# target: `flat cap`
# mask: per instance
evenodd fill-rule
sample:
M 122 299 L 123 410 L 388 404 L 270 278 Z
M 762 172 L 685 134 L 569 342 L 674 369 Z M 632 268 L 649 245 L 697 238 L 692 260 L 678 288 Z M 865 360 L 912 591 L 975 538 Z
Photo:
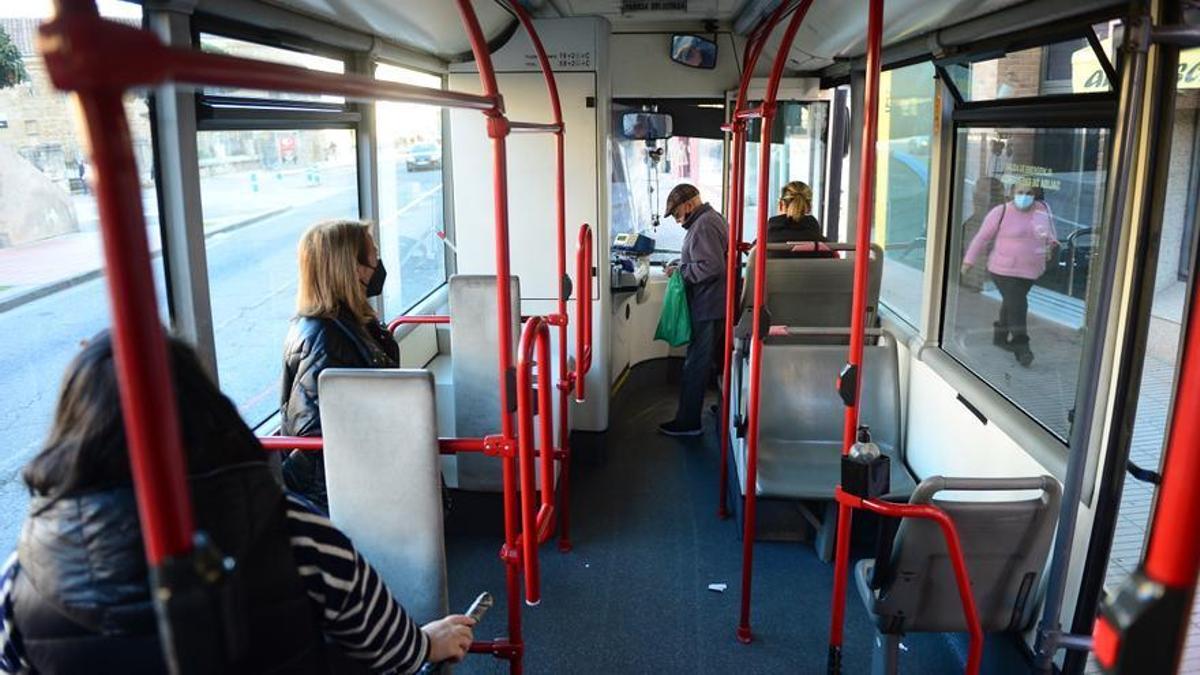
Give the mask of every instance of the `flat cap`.
M 663 216 L 670 216 L 678 206 L 687 202 L 699 195 L 699 191 L 694 185 L 686 183 L 681 183 L 673 188 L 669 194 L 666 201 L 666 210 Z

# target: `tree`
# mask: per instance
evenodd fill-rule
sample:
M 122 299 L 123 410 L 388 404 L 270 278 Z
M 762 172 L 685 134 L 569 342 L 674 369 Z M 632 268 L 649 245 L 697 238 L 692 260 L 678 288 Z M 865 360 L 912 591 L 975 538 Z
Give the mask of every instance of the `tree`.
M 19 51 L 5 30 L 0 26 L 0 89 L 11 87 L 21 82 L 28 80 L 28 75 Z

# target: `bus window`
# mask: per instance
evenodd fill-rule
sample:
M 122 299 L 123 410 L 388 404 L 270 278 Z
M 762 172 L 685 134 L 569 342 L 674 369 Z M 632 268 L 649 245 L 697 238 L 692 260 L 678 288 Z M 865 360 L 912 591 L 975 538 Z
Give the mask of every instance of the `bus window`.
M 776 215 L 778 199 L 783 186 L 790 181 L 803 181 L 811 187 L 813 192 L 812 214 L 818 218 L 824 213 L 826 144 L 830 104 L 824 102 L 779 101 L 777 118 L 772 131 L 771 166 L 767 208 L 769 217 Z M 743 239 L 748 242 L 756 238 L 758 188 L 760 120 L 754 119 L 748 124 L 746 158 Z M 756 100 L 751 106 L 759 104 Z
M 444 233 L 443 151 L 442 144 L 442 111 L 435 107 L 382 102 L 376 104 L 379 157 L 379 181 L 380 253 L 389 272 L 383 294 L 385 316 L 390 317 L 404 313 L 446 281 L 447 248 L 438 234 Z M 396 66 L 381 64 L 376 67 L 376 78 L 435 88 L 441 87 L 441 77 Z
M 685 232 L 671 218 L 662 216 L 666 197 L 675 186 L 681 183 L 692 183 L 699 189 L 703 199 L 713 205 L 718 211 L 722 210 L 723 142 L 715 139 L 674 136 L 666 140 L 648 141 L 614 138 L 615 151 L 612 217 L 613 234 L 624 232 L 640 232 L 656 239 L 656 250 L 669 254 L 680 252 Z M 652 229 L 656 214 L 659 226 Z M 624 180 L 615 180 L 620 175 Z
M 1026 98 L 1056 94 L 1087 93 L 1102 93 L 1111 91 L 1112 85 L 1093 50 L 1084 37 L 1013 52 L 1002 57 L 970 63 L 949 64 L 947 69 L 953 83 L 966 101 L 979 101 L 1014 98 Z M 1095 27 L 1110 61 L 1112 57 L 1112 26 L 1101 24 Z
M 297 280 L 297 242 L 306 228 L 321 220 L 359 217 L 358 182 L 354 133 L 346 129 L 300 130 L 203 131 L 197 134 L 207 261 L 218 371 L 221 388 L 233 400 L 252 429 L 270 419 L 278 411 L 282 348 L 290 318 L 294 315 Z
M 957 133 L 955 189 L 943 348 L 1064 441 L 1069 434 L 1084 333 L 1088 328 L 1085 301 L 1089 272 L 1096 264 L 1092 236 L 1099 225 L 1106 179 L 1106 151 L 1109 133 L 1106 129 L 962 128 Z
M 343 60 L 294 51 L 241 40 L 221 35 L 202 33 L 200 37 L 200 48 L 204 51 L 290 65 L 296 65 L 321 72 L 338 73 L 345 73 L 345 64 Z M 208 98 L 228 97 L 232 99 L 242 99 L 249 98 L 271 100 L 308 101 L 332 104 L 344 103 L 343 97 L 325 96 L 317 96 L 287 92 L 235 89 L 216 87 L 204 87 L 203 92 Z
M 16 515 L 24 512 L 28 494 L 16 470 L 38 450 L 51 423 L 60 376 L 82 342 L 109 325 L 110 318 L 101 247 L 97 202 L 92 190 L 95 173 L 69 99 L 54 89 L 35 47 L 38 23 L 50 18 L 50 3 L 0 3 L 0 42 L 14 46 L 22 64 L 15 81 L 0 80 L 0 358 L 5 366 L 0 373 L 0 433 L 5 439 L 1 461 L 6 469 L 0 487 L 0 512 Z M 151 125 L 146 98 L 128 95 L 125 104 L 138 170 L 160 311 L 167 320 L 151 142 Z M 102 15 L 133 25 L 141 25 L 141 7 L 130 3 L 100 1 Z M 20 519 L 13 517 L 0 520 L 0 540 L 14 542 Z
M 881 73 L 880 90 L 878 154 L 876 173 L 876 190 L 872 236 L 884 249 L 884 271 L 881 283 L 881 300 L 892 312 L 914 326 L 920 321 L 923 302 L 930 166 L 936 87 L 933 64 L 926 62 Z

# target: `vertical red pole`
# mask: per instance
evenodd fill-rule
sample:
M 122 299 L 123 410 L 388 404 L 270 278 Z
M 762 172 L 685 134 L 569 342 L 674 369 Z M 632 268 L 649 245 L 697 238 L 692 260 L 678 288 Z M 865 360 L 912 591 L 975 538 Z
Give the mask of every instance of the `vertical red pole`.
M 1196 537 L 1196 527 L 1200 519 L 1200 500 L 1196 496 L 1196 485 L 1200 483 L 1200 416 L 1194 414 L 1200 407 L 1200 306 L 1194 298 L 1189 313 L 1188 324 L 1162 476 L 1163 480 L 1160 490 L 1144 566 L 1148 577 L 1169 587 L 1188 588 L 1195 586 L 1200 566 L 1200 537 Z
M 756 530 L 756 483 L 761 379 L 762 337 L 766 328 L 761 323 L 765 292 L 767 257 L 763 245 L 755 264 L 755 285 L 752 326 L 747 427 L 747 463 L 746 467 L 741 600 L 741 613 L 736 635 L 743 644 L 752 641 L 750 621 L 751 588 L 754 538 Z M 785 64 L 797 31 L 811 4 L 811 0 L 803 0 L 798 6 L 787 27 L 776 56 L 762 104 L 756 243 L 764 244 L 767 240 L 767 230 L 771 149 L 770 145 L 771 129 L 776 110 L 776 95 Z
M 727 262 L 726 304 L 721 409 L 719 498 L 718 517 L 723 519 L 729 516 L 727 503 L 728 457 L 730 445 L 729 420 L 731 400 L 732 352 L 733 328 L 738 318 L 737 313 L 738 302 L 736 277 L 740 267 L 740 252 L 738 248 L 743 238 L 746 126 L 745 120 L 739 120 L 738 115 L 746 106 L 748 87 L 766 39 L 782 17 L 788 3 L 782 3 L 754 29 L 744 48 L 744 68 L 729 125 L 733 132 L 731 140 L 731 176 Z
M 485 95 L 497 102 L 493 109 L 485 112 L 488 134 L 492 141 L 493 159 L 493 180 L 495 262 L 497 282 L 498 384 L 500 393 L 501 435 L 510 445 L 514 439 L 512 413 L 514 409 L 510 389 L 515 380 L 511 326 L 512 311 L 509 250 L 506 139 L 509 129 L 488 48 L 476 15 L 469 0 L 455 0 L 468 35 Z M 518 675 L 523 671 L 523 643 L 521 630 L 520 590 L 519 569 L 513 557 L 517 555 L 517 468 L 514 453 L 509 452 L 503 461 L 502 471 L 505 499 L 506 584 L 508 603 L 508 638 L 514 649 L 509 672 Z
M 858 203 L 852 321 L 848 359 L 849 374 L 856 378 L 854 401 L 846 407 L 843 434 L 843 454 L 848 453 L 855 441 L 859 412 L 858 398 L 861 387 L 861 372 L 865 327 L 865 312 L 871 230 L 874 207 L 878 103 L 881 63 L 880 58 L 883 24 L 883 0 L 869 0 L 866 72 L 866 87 L 864 99 L 864 130 L 861 147 L 860 190 Z M 852 511 L 846 504 L 839 504 L 831 620 L 829 656 L 832 667 L 835 662 L 840 672 L 840 656 L 843 638 L 845 595 L 849 561 L 849 543 L 852 521 Z
M 560 127 L 555 134 L 556 150 L 556 249 L 558 297 L 556 322 L 559 330 L 558 364 L 560 377 L 558 382 L 560 410 L 559 439 L 561 453 L 560 480 L 562 493 L 559 550 L 565 552 L 570 551 L 572 547 L 569 530 L 570 492 L 570 451 L 568 413 L 570 382 L 567 351 L 569 317 L 567 311 L 566 284 L 567 275 L 566 262 L 565 171 L 565 126 L 562 115 L 560 99 L 555 78 L 543 45 L 527 11 L 518 1 L 508 0 L 507 4 L 514 12 L 524 27 L 534 48 L 546 83 L 552 111 L 553 122 Z M 577 359 L 582 358 L 582 354 L 578 354 Z
M 77 95 L 90 139 L 106 268 L 105 272 L 113 318 L 112 331 L 115 363 L 139 514 L 148 561 L 152 567 L 161 564 L 165 558 L 186 555 L 192 548 L 193 520 L 169 361 L 162 327 L 159 322 L 137 171 L 120 90 L 85 91 Z
M 729 516 L 727 503 L 728 457 L 730 450 L 730 427 L 732 351 L 734 326 L 738 318 L 737 278 L 740 265 L 740 254 L 738 247 L 741 241 L 741 226 L 742 222 L 745 149 L 745 122 L 735 118 L 731 123 L 733 130 L 731 141 L 732 158 L 730 198 L 731 212 L 727 243 L 726 280 L 726 318 L 724 328 L 724 343 L 719 453 L 720 457 L 719 493 L 718 517 L 723 519 Z

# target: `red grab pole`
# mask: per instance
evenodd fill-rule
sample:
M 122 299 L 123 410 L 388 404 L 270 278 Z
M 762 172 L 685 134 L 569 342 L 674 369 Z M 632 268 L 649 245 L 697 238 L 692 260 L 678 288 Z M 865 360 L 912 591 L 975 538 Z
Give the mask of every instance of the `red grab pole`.
M 865 122 L 861 148 L 860 189 L 857 213 L 856 247 L 850 340 L 847 366 L 842 373 L 843 380 L 850 379 L 853 384 L 843 381 L 842 388 L 851 387 L 852 397 L 846 404 L 842 451 L 845 455 L 855 443 L 859 414 L 858 393 L 861 387 L 861 371 L 865 329 L 866 299 L 872 218 L 874 209 L 876 152 L 884 0 L 869 0 L 864 111 Z M 838 517 L 830 634 L 829 657 L 831 672 L 840 672 L 846 586 L 849 564 L 849 544 L 852 521 L 852 508 L 840 501 L 838 508 Z
M 561 507 L 559 550 L 565 553 L 572 548 L 569 530 L 569 512 L 570 451 L 568 415 L 569 397 L 572 385 L 571 375 L 568 369 L 568 337 L 566 235 L 565 192 L 565 126 L 555 77 L 543 44 L 526 9 L 517 1 L 507 0 L 506 4 L 513 10 L 529 36 L 546 82 L 552 113 L 555 141 L 555 163 L 556 250 L 558 299 L 553 325 L 557 326 L 559 334 L 558 353 L 558 371 L 560 375 L 558 383 L 560 416 L 558 430 L 561 453 L 560 474 L 563 496 Z M 576 352 L 577 362 L 583 359 L 583 352 Z M 576 397 L 581 402 L 584 396 L 580 392 Z M 576 386 L 583 387 L 577 380 Z
M 1149 541 L 1143 565 L 1106 599 L 1094 627 L 1093 638 L 1097 660 L 1107 673 L 1176 672 L 1186 640 L 1200 566 L 1200 539 L 1196 535 L 1196 525 L 1200 520 L 1200 501 L 1196 497 L 1196 486 L 1200 481 L 1200 409 L 1200 307 L 1198 289 L 1193 287 L 1179 373 L 1162 470 L 1162 482 L 1149 535 Z
M 512 336 L 509 328 L 512 318 L 509 246 L 506 141 L 509 129 L 502 98 L 499 93 L 487 43 L 469 0 L 456 0 L 456 4 L 467 32 L 485 96 L 495 101 L 495 105 L 485 112 L 488 135 L 492 142 L 493 160 L 493 180 L 495 261 L 497 283 L 498 381 L 501 409 L 501 435 L 509 443 L 515 438 L 511 413 L 515 412 L 515 401 L 510 400 L 510 383 L 515 381 Z M 523 642 L 521 630 L 521 611 L 517 599 L 520 594 L 518 562 L 518 510 L 515 498 L 517 483 L 516 457 L 510 451 L 502 461 L 502 480 L 506 497 L 513 494 L 513 499 L 506 498 L 504 507 L 506 580 L 509 640 L 514 648 L 513 658 L 509 661 L 511 674 L 518 675 L 523 671 Z
M 593 345 L 592 341 L 591 270 L 593 263 L 593 244 L 590 224 L 584 223 L 579 230 L 578 237 L 576 263 L 576 277 L 580 279 L 577 300 L 576 354 L 575 387 L 577 401 L 582 402 L 586 394 L 585 377 L 591 366 Z
M 752 642 L 750 615 L 753 548 L 756 527 L 756 483 L 761 376 L 762 340 L 766 327 L 761 324 L 767 261 L 764 254 L 755 266 L 755 285 L 751 343 L 747 431 L 747 451 L 740 619 L 736 634 L 739 641 L 746 643 Z M 757 224 L 757 242 L 767 242 L 767 211 L 770 168 L 770 146 L 771 126 L 776 110 L 776 98 L 785 63 L 798 29 L 806 14 L 812 0 L 802 0 L 789 22 L 776 56 L 761 108 L 763 112 L 760 146 Z
M 113 323 L 113 346 L 133 479 L 148 561 L 155 568 L 171 557 L 185 556 L 192 550 L 193 521 L 173 387 L 163 329 L 159 322 L 137 172 L 122 96 L 125 86 L 89 68 L 85 58 L 99 45 L 77 28 L 102 22 L 92 0 L 57 0 L 55 18 L 39 28 L 39 46 L 54 84 L 61 90 L 74 91 L 81 108 L 96 172 L 96 190 Z
M 743 234 L 746 127 L 746 122 L 737 115 L 745 106 L 749 82 L 756 67 L 765 39 L 783 16 L 787 3 L 782 3 L 754 29 L 744 49 L 744 68 L 730 124 L 725 127 L 732 132 L 731 145 L 730 202 L 726 270 L 726 301 L 721 409 L 719 499 L 718 516 L 723 519 L 729 516 L 727 505 L 728 458 L 730 445 L 729 430 L 732 365 L 733 330 L 737 319 L 737 283 L 740 270 L 740 246 Z

